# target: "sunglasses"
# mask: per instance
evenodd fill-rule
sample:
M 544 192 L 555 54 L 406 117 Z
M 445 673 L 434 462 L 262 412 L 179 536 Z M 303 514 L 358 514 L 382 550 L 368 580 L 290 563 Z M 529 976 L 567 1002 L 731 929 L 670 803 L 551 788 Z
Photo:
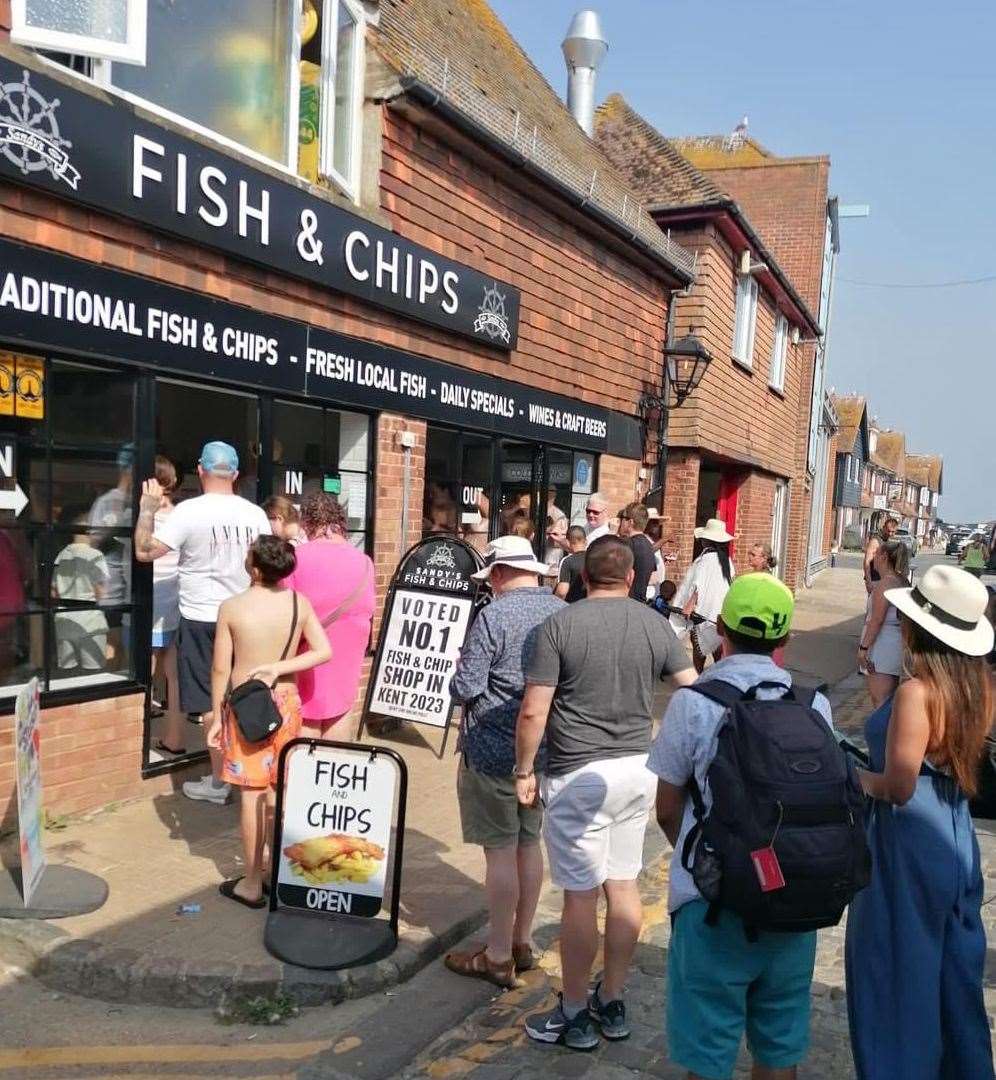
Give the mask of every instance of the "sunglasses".
M 607 509 L 599 509 L 588 507 L 585 511 L 587 515 L 599 515 L 607 513 Z

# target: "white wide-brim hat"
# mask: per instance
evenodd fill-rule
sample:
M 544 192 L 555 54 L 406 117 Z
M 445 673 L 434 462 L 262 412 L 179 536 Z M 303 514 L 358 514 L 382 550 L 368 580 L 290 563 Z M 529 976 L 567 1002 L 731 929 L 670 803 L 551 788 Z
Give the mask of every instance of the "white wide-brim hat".
M 705 526 L 699 527 L 694 530 L 694 537 L 719 543 L 727 543 L 732 541 L 734 537 L 726 531 L 725 523 L 721 519 L 715 518 L 709 518 Z
M 976 657 L 988 655 L 994 644 L 994 628 L 986 617 L 989 595 L 988 591 L 978 578 L 963 570 L 952 566 L 937 565 L 929 568 L 917 586 L 886 590 L 885 596 L 898 610 L 944 644 L 965 655 Z
M 497 538 L 488 544 L 485 554 L 486 565 L 483 569 L 471 575 L 473 580 L 481 582 L 489 579 L 493 567 L 500 564 L 513 567 L 518 570 L 545 576 L 549 571 L 547 564 L 538 561 L 529 540 L 524 537 L 511 535 Z

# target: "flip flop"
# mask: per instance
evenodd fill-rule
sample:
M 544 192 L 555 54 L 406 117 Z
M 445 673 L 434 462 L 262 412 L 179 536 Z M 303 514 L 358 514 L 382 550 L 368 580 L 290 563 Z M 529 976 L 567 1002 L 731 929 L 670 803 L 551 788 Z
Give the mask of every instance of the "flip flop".
M 222 882 L 219 886 L 219 891 L 221 895 L 253 910 L 258 910 L 267 906 L 267 901 L 262 897 L 255 901 L 247 899 L 237 894 L 234 890 L 236 885 L 243 879 L 239 878 Z
M 174 756 L 181 756 L 187 753 L 185 748 L 174 749 L 168 746 L 161 740 L 157 740 L 153 748 L 158 752 Z

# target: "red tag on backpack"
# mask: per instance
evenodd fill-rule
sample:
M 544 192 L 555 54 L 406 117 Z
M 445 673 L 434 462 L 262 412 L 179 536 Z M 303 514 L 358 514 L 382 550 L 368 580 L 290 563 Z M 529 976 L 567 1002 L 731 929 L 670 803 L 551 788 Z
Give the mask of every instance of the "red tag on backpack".
M 769 846 L 750 853 L 759 881 L 762 892 L 773 891 L 785 887 L 786 883 L 773 846 Z

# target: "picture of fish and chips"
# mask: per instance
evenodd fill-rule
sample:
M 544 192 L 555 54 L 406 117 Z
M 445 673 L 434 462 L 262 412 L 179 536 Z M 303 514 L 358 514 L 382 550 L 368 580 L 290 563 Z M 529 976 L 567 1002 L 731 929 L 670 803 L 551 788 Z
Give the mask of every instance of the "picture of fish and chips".
M 292 871 L 311 885 L 321 885 L 343 882 L 365 883 L 376 874 L 385 856 L 385 851 L 381 846 L 359 838 L 341 834 L 332 834 L 325 836 L 311 838 L 286 847 L 283 852 L 290 862 Z

